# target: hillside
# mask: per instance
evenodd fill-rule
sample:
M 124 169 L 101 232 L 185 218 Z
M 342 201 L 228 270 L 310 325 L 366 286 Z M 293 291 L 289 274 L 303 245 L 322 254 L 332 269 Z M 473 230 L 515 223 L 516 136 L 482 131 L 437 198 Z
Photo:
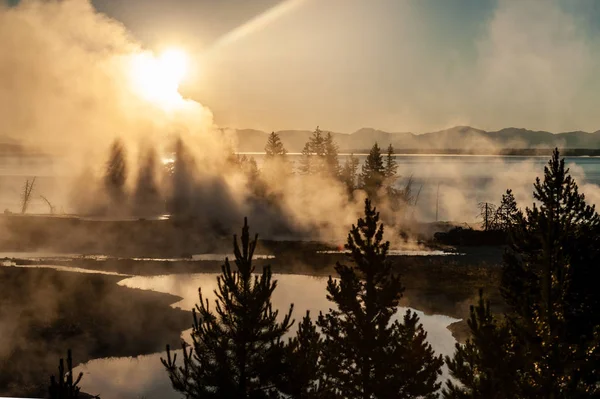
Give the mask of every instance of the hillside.
M 387 132 L 371 128 L 363 128 L 349 134 L 345 133 L 332 132 L 341 152 L 365 152 L 376 142 L 382 147 L 387 147 L 390 143 L 396 148 L 397 152 L 424 152 L 429 151 L 455 153 L 504 153 L 539 152 L 556 147 L 563 149 L 579 149 L 600 150 L 600 130 L 593 133 L 580 131 L 553 133 L 545 131 L 535 131 L 519 128 L 506 128 L 496 131 L 487 131 L 467 126 L 458 126 L 447 129 L 423 134 Z M 236 130 L 239 152 L 259 152 L 263 151 L 269 132 L 249 129 Z M 313 131 L 303 130 L 284 130 L 277 132 L 289 152 L 300 152 Z

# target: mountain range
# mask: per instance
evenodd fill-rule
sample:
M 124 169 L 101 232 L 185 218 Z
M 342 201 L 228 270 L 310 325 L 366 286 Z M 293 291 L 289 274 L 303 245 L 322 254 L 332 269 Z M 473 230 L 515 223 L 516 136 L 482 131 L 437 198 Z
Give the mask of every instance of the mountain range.
M 351 152 L 360 153 L 367 152 L 376 141 L 380 147 L 385 148 L 390 144 L 394 146 L 396 153 L 409 152 L 496 153 L 505 153 L 510 150 L 519 151 L 545 150 L 556 147 L 563 149 L 585 149 L 596 150 L 600 149 L 600 130 L 592 133 L 580 131 L 553 133 L 545 131 L 536 131 L 520 128 L 506 128 L 496 131 L 487 131 L 467 126 L 457 126 L 447 129 L 428 133 L 416 134 L 408 132 L 388 132 L 371 128 L 363 128 L 349 134 L 332 132 L 335 141 L 339 147 L 339 152 Z M 235 129 L 238 145 L 238 152 L 263 152 L 269 132 L 251 129 Z M 284 130 L 276 132 L 280 137 L 287 151 L 293 153 L 301 152 L 303 147 L 313 132 L 306 130 Z

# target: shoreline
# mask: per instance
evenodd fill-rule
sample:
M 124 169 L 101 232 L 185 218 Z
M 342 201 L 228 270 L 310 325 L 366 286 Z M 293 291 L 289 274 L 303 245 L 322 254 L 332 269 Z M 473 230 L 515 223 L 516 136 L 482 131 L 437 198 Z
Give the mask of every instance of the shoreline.
M 50 375 L 56 374 L 59 358 L 66 356 L 67 349 L 73 349 L 74 367 L 93 359 L 112 357 L 137 356 L 163 351 L 166 345 L 179 345 L 181 332 L 190 326 L 190 312 L 170 307 L 180 298 L 172 295 L 124 287 L 117 284 L 124 277 L 94 274 L 85 274 L 44 269 L 25 269 L 13 267 L 1 267 L 0 272 L 0 319 L 3 331 L 0 349 L 0 395 L 17 396 L 42 396 L 46 394 Z

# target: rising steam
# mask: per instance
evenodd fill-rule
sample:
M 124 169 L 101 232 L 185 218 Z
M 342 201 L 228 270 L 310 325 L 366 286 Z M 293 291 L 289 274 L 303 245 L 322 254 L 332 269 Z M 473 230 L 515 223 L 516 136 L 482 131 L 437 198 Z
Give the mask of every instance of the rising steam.
M 342 184 L 336 180 L 317 176 L 298 179 L 285 175 L 265 174 L 262 189 L 268 198 L 277 200 L 270 203 L 256 201 L 252 194 L 254 181 L 230 162 L 234 136 L 216 127 L 209 109 L 195 101 L 182 98 L 176 90 L 178 81 L 167 81 L 156 90 L 147 90 L 147 66 L 167 64 L 179 68 L 179 55 L 175 54 L 162 60 L 136 42 L 121 24 L 97 12 L 88 0 L 41 1 L 28 0 L 13 8 L 0 8 L 0 115 L 2 134 L 53 155 L 67 165 L 60 201 L 68 212 L 89 213 L 109 213 L 139 217 L 165 212 L 175 212 L 213 225 L 218 222 L 228 231 L 247 214 L 264 234 L 309 234 L 320 238 L 343 240 L 349 226 L 362 211 L 362 195 L 349 199 Z M 542 171 L 531 163 L 500 164 L 497 177 L 474 190 L 464 171 L 446 166 L 443 160 L 422 166 L 419 172 L 426 179 L 430 172 L 443 166 L 447 177 L 441 183 L 440 212 L 446 220 L 473 220 L 477 202 L 482 200 L 497 201 L 505 189 L 513 188 L 520 203 L 529 203 L 532 179 Z M 110 145 L 117 139 L 123 144 L 125 168 L 128 172 L 123 184 L 123 197 L 118 199 L 105 187 Z M 413 215 L 430 220 L 435 206 L 431 201 L 422 200 Z M 175 168 L 165 168 L 163 160 L 175 158 Z M 406 177 L 415 171 L 400 170 Z

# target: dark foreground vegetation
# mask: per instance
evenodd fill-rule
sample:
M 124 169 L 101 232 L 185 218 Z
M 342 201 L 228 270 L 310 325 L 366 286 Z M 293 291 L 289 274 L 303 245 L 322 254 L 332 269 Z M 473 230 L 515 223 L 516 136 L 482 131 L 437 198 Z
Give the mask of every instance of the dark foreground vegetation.
M 167 346 L 167 359 L 162 359 L 175 389 L 189 398 L 267 398 L 288 396 L 300 398 L 402 398 L 435 397 L 440 386 L 436 379 L 443 361 L 435 357 L 416 315 L 407 312 L 402 321 L 390 322 L 404 289 L 387 259 L 388 242 L 383 243 L 383 226 L 378 224 L 379 217 L 367 199 L 364 216 L 349 232 L 347 245 L 351 264 L 336 263 L 337 279 L 329 278 L 326 291 L 333 308 L 316 319 L 319 335 L 308 313 L 300 324 L 296 338 L 286 343 L 282 341 L 283 334 L 291 327 L 292 307 L 281 321 L 271 308 L 270 297 L 277 284 L 271 280 L 271 268 L 265 265 L 260 276 L 253 277 L 252 257 L 257 241 L 250 242 L 247 225 L 243 229 L 241 251 L 235 238 L 235 269 L 227 260 L 222 269 L 214 314 L 200 292 L 200 302 L 194 315 L 193 346 L 188 350 L 183 344 L 184 356 L 180 365 Z M 493 315 L 481 292 L 479 302 L 472 307 L 468 324 L 472 335 L 464 346 L 457 344 L 454 356 L 445 358 L 454 379 L 446 382 L 442 395 L 447 398 L 591 398 L 600 396 L 600 313 L 600 291 L 596 289 L 598 278 L 600 219 L 594 208 L 587 205 L 556 150 L 541 180 L 536 180 L 534 197 L 538 204 L 520 211 L 509 190 L 502 202 L 512 204 L 503 216 L 509 240 L 501 275 L 500 291 L 506 307 L 501 316 Z
M 328 278 L 327 297 L 333 304 L 329 312 L 319 314 L 316 323 L 322 334 L 317 333 L 310 314 L 306 315 L 299 326 L 297 337 L 285 343 L 282 336 L 292 327 L 292 307 L 279 321 L 269 299 L 276 288 L 269 266 L 263 267 L 261 274 L 255 276 L 252 261 L 257 239 L 250 241 L 248 225 L 243 227 L 240 246 L 234 237 L 235 268 L 227 260 L 218 279 L 217 298 L 213 312 L 200 291 L 199 303 L 194 311 L 193 344 L 189 350 L 183 345 L 183 358 L 180 364 L 167 345 L 167 359 L 162 359 L 175 389 L 189 398 L 277 398 L 287 396 L 298 398 L 325 398 L 420 397 L 433 395 L 441 385 L 436 378 L 441 374 L 442 358 L 435 356 L 417 315 L 409 310 L 400 320 L 392 321 L 404 289 L 387 258 L 389 242 L 383 242 L 383 225 L 379 224 L 379 215 L 366 199 L 365 215 L 349 233 L 346 249 L 350 251 L 350 264 L 337 263 L 335 268 L 339 279 Z
M 457 346 L 454 357 L 446 359 L 451 372 L 460 384 L 449 381 L 443 395 L 448 398 L 590 398 L 600 396 L 600 312 L 600 291 L 596 287 L 600 276 L 599 261 L 600 219 L 593 206 L 588 206 L 556 150 L 544 172 L 543 180 L 538 178 L 534 186 L 534 197 L 538 204 L 523 211 L 515 209 L 508 217 L 510 245 L 505 256 L 500 290 L 507 309 L 501 315 L 493 314 L 482 294 L 477 304 L 471 308 L 469 323 L 472 336 L 465 346 Z
M 42 269 L 0 268 L 0 326 L 1 330 L 0 359 L 0 396 L 15 396 L 44 397 L 48 392 L 49 375 L 56 373 L 59 358 L 63 358 L 70 347 L 73 351 L 76 364 L 83 363 L 94 358 L 128 356 L 155 353 L 163 349 L 165 341 L 175 343 L 179 341 L 181 331 L 189 327 L 189 312 L 173 309 L 169 305 L 178 299 L 173 296 L 122 287 L 116 284 L 120 277 L 90 274 L 68 273 Z

